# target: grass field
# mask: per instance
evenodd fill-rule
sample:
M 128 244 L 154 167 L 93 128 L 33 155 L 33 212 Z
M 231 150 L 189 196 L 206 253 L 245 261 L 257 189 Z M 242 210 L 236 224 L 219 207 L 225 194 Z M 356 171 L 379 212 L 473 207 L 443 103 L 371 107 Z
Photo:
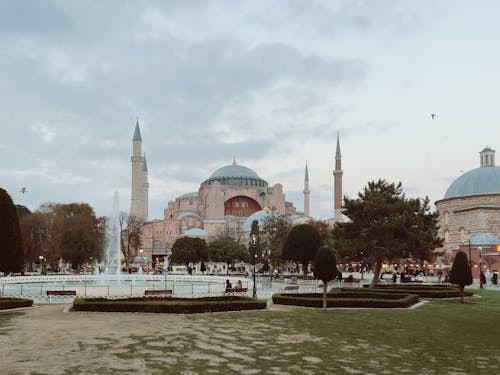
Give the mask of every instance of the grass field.
M 63 306 L 40 306 L 22 312 L 0 313 L 0 353 L 2 374 L 234 374 L 500 374 L 500 291 L 477 291 L 479 297 L 467 298 L 467 303 L 461 306 L 456 299 L 432 300 L 415 309 L 331 309 L 327 311 L 283 306 L 272 306 L 272 310 L 188 315 L 110 313 L 62 312 Z

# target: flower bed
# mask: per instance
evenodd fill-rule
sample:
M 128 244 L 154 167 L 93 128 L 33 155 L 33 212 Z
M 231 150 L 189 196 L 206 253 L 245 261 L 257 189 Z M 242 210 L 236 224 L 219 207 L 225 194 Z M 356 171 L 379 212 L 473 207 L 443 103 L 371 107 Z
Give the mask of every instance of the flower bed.
M 125 312 L 166 313 L 183 314 L 245 310 L 266 309 L 266 301 L 262 300 L 255 300 L 248 297 L 232 296 L 223 296 L 221 297 L 189 298 L 160 298 L 156 297 L 136 298 L 115 299 L 95 298 L 76 298 L 73 302 L 73 311 Z
M 29 307 L 33 305 L 33 300 L 28 299 L 14 298 L 0 298 L 0 310 L 10 309 L 17 308 L 25 307 Z
M 413 305 L 419 301 L 419 297 L 417 295 L 405 293 L 399 294 L 394 293 L 374 292 L 363 290 L 365 292 L 361 291 L 347 292 L 340 291 L 327 294 L 327 307 L 342 307 L 365 308 L 405 308 Z M 275 304 L 280 304 L 321 308 L 323 305 L 323 295 L 320 293 L 288 294 L 274 294 L 272 298 Z

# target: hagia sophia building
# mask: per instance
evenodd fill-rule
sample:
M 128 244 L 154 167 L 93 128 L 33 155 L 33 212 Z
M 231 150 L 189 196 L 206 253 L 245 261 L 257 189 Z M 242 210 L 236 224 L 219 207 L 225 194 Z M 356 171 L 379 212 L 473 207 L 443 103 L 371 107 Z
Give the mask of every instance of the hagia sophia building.
M 304 205 L 303 212 L 298 212 L 292 203 L 287 201 L 281 184 L 277 183 L 272 186 L 252 169 L 238 164 L 235 159 L 230 165 L 220 167 L 200 184 L 198 191 L 184 194 L 169 202 L 164 211 L 163 219 L 148 220 L 148 169 L 145 157 L 142 152 L 142 139 L 138 119 L 133 136 L 131 199 L 130 215 L 142 219 L 145 223 L 142 228 L 140 255 L 150 264 L 154 259 L 161 259 L 170 255 L 172 246 L 178 238 L 186 236 L 202 238 L 209 242 L 223 235 L 229 235 L 243 243 L 247 243 L 252 222 L 256 220 L 261 224 L 266 216 L 273 214 L 285 215 L 293 225 L 307 222 L 312 219 L 310 215 L 310 195 L 308 169 L 306 163 L 304 182 Z M 341 220 L 342 182 L 340 143 L 337 136 L 337 147 L 335 156 L 334 185 L 334 216 L 329 222 Z

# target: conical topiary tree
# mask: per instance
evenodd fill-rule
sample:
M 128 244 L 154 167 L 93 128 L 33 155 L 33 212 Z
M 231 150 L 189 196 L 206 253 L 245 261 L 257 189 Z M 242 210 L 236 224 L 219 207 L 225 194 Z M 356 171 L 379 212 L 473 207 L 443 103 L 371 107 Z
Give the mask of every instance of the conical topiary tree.
M 21 272 L 23 268 L 23 255 L 19 222 L 16 207 L 7 191 L 1 188 L 0 189 L 0 272 Z
M 450 273 L 450 283 L 458 285 L 460 290 L 460 295 L 461 303 L 464 303 L 463 296 L 464 298 L 464 286 L 471 285 L 473 280 L 471 271 L 467 257 L 465 253 L 459 250 L 456 255 Z
M 319 248 L 314 259 L 313 267 L 314 277 L 321 280 L 323 283 L 323 309 L 327 309 L 327 285 L 329 281 L 335 279 L 337 272 L 336 259 L 333 250 L 325 246 Z

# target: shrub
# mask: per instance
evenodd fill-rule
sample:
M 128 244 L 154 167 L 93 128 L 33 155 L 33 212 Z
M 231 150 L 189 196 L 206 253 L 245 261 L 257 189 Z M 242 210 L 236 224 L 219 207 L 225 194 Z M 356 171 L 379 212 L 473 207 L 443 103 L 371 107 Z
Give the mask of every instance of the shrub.
M 385 293 L 409 293 L 418 295 L 421 298 L 452 298 L 460 296 L 460 290 L 454 286 L 448 285 L 443 286 L 439 285 L 432 286 L 430 285 L 378 285 L 375 287 L 370 289 L 383 291 Z M 359 290 L 366 291 L 366 288 L 360 289 L 345 288 L 341 288 L 340 291 L 350 291 Z M 471 292 L 464 292 L 464 296 L 471 296 L 474 294 Z
M 29 307 L 33 305 L 33 300 L 28 299 L 14 298 L 0 298 L 0 310 L 10 309 L 17 308 L 25 307 Z
M 193 299 L 185 298 L 163 298 L 153 297 L 116 299 L 114 300 L 102 298 L 76 298 L 73 303 L 73 310 L 78 311 L 128 312 L 165 313 L 183 313 L 181 314 L 212 312 L 232 311 L 262 309 L 266 309 L 266 301 L 262 300 L 255 300 L 247 297 L 231 296 L 223 296 L 219 297 L 209 297 Z
M 406 308 L 418 302 L 419 296 L 412 294 L 389 294 L 374 292 L 336 292 L 327 294 L 327 307 L 342 307 L 365 308 Z M 308 293 L 306 294 L 275 294 L 272 298 L 274 303 L 279 304 L 291 305 L 309 307 L 322 307 L 323 304 L 322 295 L 318 293 Z

